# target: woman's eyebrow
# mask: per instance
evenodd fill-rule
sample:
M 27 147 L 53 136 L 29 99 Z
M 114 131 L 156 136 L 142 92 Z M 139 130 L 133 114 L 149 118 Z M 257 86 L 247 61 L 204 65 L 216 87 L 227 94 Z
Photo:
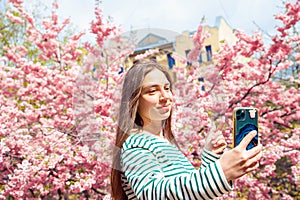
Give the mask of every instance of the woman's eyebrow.
M 155 87 L 164 86 L 169 86 L 170 84 L 168 81 L 167 83 L 161 84 L 155 83 L 151 83 L 143 85 L 143 88 Z

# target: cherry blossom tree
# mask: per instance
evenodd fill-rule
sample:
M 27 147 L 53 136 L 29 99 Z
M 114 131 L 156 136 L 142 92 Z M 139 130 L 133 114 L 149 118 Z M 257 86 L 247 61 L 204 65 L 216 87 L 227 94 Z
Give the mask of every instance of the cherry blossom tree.
M 34 18 L 22 8 L 23 0 L 8 0 L 15 8 L 6 12 L 5 17 L 15 25 L 19 24 L 25 27 L 24 37 L 18 42 L 5 44 L 0 59 L 0 123 L 0 199 L 49 198 L 103 199 L 106 194 L 109 199 L 110 154 L 116 126 L 116 105 L 119 99 L 119 88 L 125 70 L 122 66 L 125 57 L 133 51 L 132 44 L 120 37 L 120 30 L 104 18 L 98 5 L 95 6 L 95 18 L 91 23 L 91 32 L 95 37 L 95 42 L 79 43 L 85 31 L 62 37 L 62 31 L 71 23 L 68 18 L 61 22 L 56 12 L 59 4 L 53 3 L 54 8 L 51 18 L 43 20 L 42 27 L 37 27 Z M 253 106 L 259 108 L 260 140 L 263 145 L 263 156 L 260 169 L 235 181 L 235 190 L 221 198 L 226 199 L 272 199 L 276 198 L 293 199 L 299 195 L 300 147 L 299 130 L 300 112 L 299 73 L 285 73 L 285 82 L 278 81 L 278 73 L 287 72 L 292 67 L 299 70 L 299 20 L 300 0 L 285 3 L 285 11 L 274 18 L 282 22 L 269 45 L 265 44 L 260 32 L 249 35 L 241 31 L 236 32 L 237 42 L 233 44 L 225 43 L 220 52 L 214 56 L 215 63 L 205 67 L 198 67 L 195 61 L 205 39 L 209 37 L 200 25 L 194 37 L 195 50 L 191 51 L 188 62 L 193 64 L 186 68 L 174 67 L 178 77 L 174 84 L 175 108 L 173 123 L 176 137 L 184 153 L 197 168 L 201 166 L 200 157 L 204 139 L 219 124 L 226 122 L 222 129 L 230 147 L 232 128 L 232 109 L 238 106 Z M 179 63 L 187 60 L 174 56 Z M 279 184 L 285 185 L 289 186 L 279 188 Z
M 7 10 L 6 17 L 14 24 L 25 24 L 26 31 L 21 42 L 4 46 L 0 64 L 0 83 L 1 87 L 0 98 L 1 111 L 0 118 L 1 123 L 0 132 L 0 199 L 13 198 L 67 198 L 72 197 L 77 199 L 86 198 L 100 198 L 109 192 L 108 176 L 110 172 L 110 166 L 107 159 L 102 161 L 101 144 L 108 142 L 97 143 L 107 138 L 111 140 L 115 125 L 113 119 L 113 87 L 119 83 L 121 79 L 119 64 L 125 55 L 130 54 L 132 46 L 122 46 L 117 28 L 102 17 L 100 8 L 95 6 L 95 19 L 91 24 L 91 32 L 95 35 L 97 48 L 90 43 L 80 44 L 79 40 L 86 33 L 82 32 L 62 38 L 62 32 L 70 22 L 68 18 L 61 22 L 56 12 L 59 4 L 53 3 L 54 10 L 50 19 L 43 20 L 42 30 L 35 26 L 35 19 L 22 8 L 23 1 L 9 0 L 14 7 L 14 11 Z M 119 46 L 107 48 L 104 44 L 111 42 L 118 42 Z M 99 132 L 95 130 L 101 130 L 101 138 L 94 139 Z M 89 135 L 85 135 L 88 131 Z
M 199 146 L 203 145 L 204 138 L 212 129 L 216 120 L 221 121 L 220 116 L 225 116 L 225 122 L 228 126 L 223 128 L 223 132 L 227 139 L 228 144 L 232 144 L 232 111 L 234 107 L 243 106 L 250 106 L 259 108 L 259 125 L 260 141 L 263 146 L 263 158 L 260 162 L 261 167 L 256 171 L 235 181 L 235 190 L 228 195 L 224 195 L 224 199 L 237 199 L 241 198 L 254 199 L 271 199 L 275 198 L 286 199 L 293 199 L 299 195 L 299 186 L 300 134 L 299 124 L 300 120 L 300 96 L 299 87 L 300 73 L 286 73 L 291 68 L 299 69 L 299 21 L 300 1 L 285 2 L 285 11 L 274 17 L 282 23 L 277 28 L 277 34 L 273 36 L 271 44 L 265 44 L 261 33 L 257 32 L 249 35 L 239 30 L 235 33 L 237 42 L 233 44 L 225 43 L 221 49 L 214 57 L 216 63 L 206 67 L 198 67 L 196 60 L 202 47 L 203 41 L 208 37 L 200 25 L 194 37 L 195 49 L 191 51 L 187 61 L 194 64 L 186 69 L 176 69 L 181 76 L 177 84 L 182 86 L 181 94 L 182 100 L 177 104 L 178 108 L 177 118 L 175 119 L 178 129 L 179 137 L 187 154 L 195 165 L 199 167 Z M 278 74 L 285 72 L 285 83 L 277 80 Z M 199 81 L 200 76 L 205 78 L 204 82 Z M 186 80 L 187 84 L 183 85 Z

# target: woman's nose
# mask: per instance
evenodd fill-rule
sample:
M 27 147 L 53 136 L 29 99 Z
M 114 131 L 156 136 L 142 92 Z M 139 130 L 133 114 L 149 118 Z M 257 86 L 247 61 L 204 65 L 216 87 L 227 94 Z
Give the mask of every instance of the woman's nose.
M 169 91 L 163 90 L 162 89 L 160 99 L 162 100 L 170 97 Z

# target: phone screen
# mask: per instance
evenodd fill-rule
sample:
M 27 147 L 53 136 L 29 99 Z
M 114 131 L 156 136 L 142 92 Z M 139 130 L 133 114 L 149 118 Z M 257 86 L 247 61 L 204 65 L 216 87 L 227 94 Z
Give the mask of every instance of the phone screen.
M 238 108 L 234 109 L 233 113 L 234 129 L 234 146 L 240 145 L 239 144 L 247 134 L 253 130 L 257 130 L 257 134 L 252 140 L 249 144 L 246 149 L 249 150 L 258 145 L 258 111 L 256 108 L 244 107 L 246 108 L 241 107 L 243 108 Z

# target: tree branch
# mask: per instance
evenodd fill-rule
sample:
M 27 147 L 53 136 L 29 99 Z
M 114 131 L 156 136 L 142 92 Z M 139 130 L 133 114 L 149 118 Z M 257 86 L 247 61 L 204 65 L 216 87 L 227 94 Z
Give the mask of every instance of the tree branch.
M 272 76 L 275 71 L 276 68 L 276 66 L 272 72 L 272 62 L 270 59 L 270 67 L 268 71 L 269 71 L 269 73 L 267 79 L 265 81 L 259 82 L 255 84 L 247 90 L 247 91 L 243 96 L 242 98 L 230 104 L 228 108 L 230 108 L 234 105 L 239 103 L 247 97 L 255 87 L 262 85 L 268 82 Z M 282 61 L 280 61 L 275 65 L 278 66 L 278 64 Z

